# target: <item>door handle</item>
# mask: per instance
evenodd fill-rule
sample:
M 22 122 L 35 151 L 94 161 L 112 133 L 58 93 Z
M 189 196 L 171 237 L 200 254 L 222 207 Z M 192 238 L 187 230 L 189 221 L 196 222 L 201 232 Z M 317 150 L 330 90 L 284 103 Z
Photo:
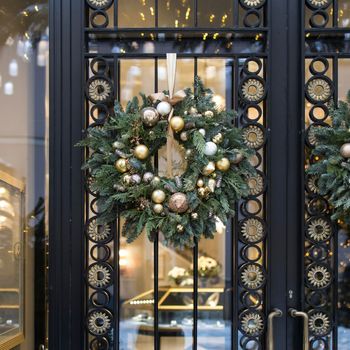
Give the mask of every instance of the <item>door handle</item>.
M 308 326 L 309 321 L 309 317 L 307 313 L 293 309 L 289 309 L 289 314 L 290 312 L 291 317 L 295 318 L 297 317 L 301 317 L 303 320 L 303 350 L 309 350 L 309 324 Z
M 274 350 L 274 324 L 273 322 L 275 317 L 282 317 L 283 313 L 281 310 L 276 308 L 268 315 L 268 326 L 267 332 L 268 330 L 267 339 L 267 350 Z

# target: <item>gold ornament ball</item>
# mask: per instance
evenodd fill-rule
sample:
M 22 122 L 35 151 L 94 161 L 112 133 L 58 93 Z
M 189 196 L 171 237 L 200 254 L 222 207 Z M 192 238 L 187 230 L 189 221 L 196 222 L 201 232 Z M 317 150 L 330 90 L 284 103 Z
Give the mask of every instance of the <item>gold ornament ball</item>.
M 180 233 L 184 232 L 184 226 L 180 224 L 178 225 L 177 226 L 177 231 Z
M 174 116 L 176 117 L 171 118 L 170 123 L 170 125 L 173 130 L 178 133 L 179 132 L 184 128 L 185 124 L 185 123 L 183 118 L 178 116 Z
M 160 190 L 155 190 L 154 192 L 153 190 L 152 197 L 152 201 L 155 203 L 159 204 L 163 203 L 166 197 L 166 195 L 164 191 Z
M 143 145 L 139 145 L 135 147 L 134 152 L 135 157 L 140 160 L 144 160 L 148 158 L 149 154 L 149 150 L 147 146 Z
M 219 133 L 213 137 L 212 141 L 217 144 L 219 144 L 223 141 L 223 137 L 222 133 Z
M 155 204 L 153 207 L 154 212 L 158 214 L 161 214 L 162 213 L 164 209 L 162 204 Z
M 160 177 L 156 176 L 151 180 L 151 184 L 154 186 L 158 186 L 159 185 L 161 181 Z
M 340 153 L 342 157 L 346 158 L 350 158 L 350 143 L 346 143 L 342 145 L 340 149 Z
M 232 161 L 233 164 L 239 164 L 244 158 L 244 157 L 241 153 L 237 153 L 236 152 L 235 157 Z
M 188 203 L 188 201 L 186 195 L 183 193 L 182 193 L 179 192 L 172 195 L 171 196 L 169 200 L 169 208 L 172 212 L 179 213 L 183 213 L 187 211 L 189 206 Z
M 210 189 L 207 187 L 200 187 L 198 190 L 198 192 L 199 196 L 203 198 L 207 198 L 210 192 Z
M 191 218 L 195 220 L 199 219 L 198 218 L 198 213 L 194 212 L 192 213 L 191 214 Z
M 214 115 L 213 111 L 209 111 L 211 110 L 207 111 L 204 113 L 205 117 L 212 118 Z
M 151 127 L 155 126 L 158 123 L 159 119 L 159 114 L 157 110 L 155 108 L 151 107 L 147 107 L 141 110 L 141 117 L 142 121 L 146 126 Z
M 191 107 L 189 111 L 190 114 L 193 115 L 198 113 L 198 111 L 195 107 Z
M 202 179 L 198 179 L 197 184 L 198 187 L 203 187 L 204 185 L 204 180 Z
M 225 158 L 223 158 L 216 162 L 216 166 L 218 169 L 219 170 L 224 172 L 229 170 L 230 168 L 230 163 L 229 159 L 224 157 Z
M 212 162 L 210 162 L 203 168 L 202 173 L 206 176 L 210 175 L 211 174 L 215 171 L 215 163 L 211 161 Z
M 123 158 L 119 158 L 115 163 L 115 168 L 116 168 L 118 172 L 123 173 L 127 172 L 129 169 L 129 165 L 127 160 Z

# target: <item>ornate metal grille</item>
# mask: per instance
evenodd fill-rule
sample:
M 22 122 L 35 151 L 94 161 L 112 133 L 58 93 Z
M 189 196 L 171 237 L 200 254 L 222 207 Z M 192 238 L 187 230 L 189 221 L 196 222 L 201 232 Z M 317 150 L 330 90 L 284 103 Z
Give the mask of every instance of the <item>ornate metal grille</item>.
M 330 220 L 331 208 L 326 198 L 319 194 L 316 176 L 305 176 L 305 202 L 304 247 L 305 266 L 304 270 L 305 292 L 304 307 L 309 315 L 310 348 L 343 349 L 339 335 L 339 326 L 338 317 L 343 307 L 338 294 L 339 290 L 339 283 L 338 272 L 343 273 L 344 269 L 340 264 L 338 250 L 340 243 L 338 229 Z M 304 160 L 306 168 L 318 160 L 311 156 L 310 151 L 315 145 L 314 129 L 327 126 L 330 101 L 338 102 L 339 93 L 340 65 L 343 60 L 349 59 L 349 46 L 347 36 L 349 32 L 345 19 L 349 17 L 345 1 L 311 0 L 306 0 L 304 20 L 305 24 L 305 48 L 302 59 L 305 63 L 305 85 L 303 93 L 305 116 L 302 121 L 302 125 L 305 125 L 305 139 Z
M 267 227 L 268 216 L 266 210 L 268 204 L 265 195 L 268 184 L 266 176 L 268 169 L 266 160 L 267 94 L 269 63 L 267 17 L 267 6 L 264 0 L 245 0 L 227 1 L 229 11 L 220 17 L 219 23 L 215 23 L 214 17 L 203 20 L 203 0 L 185 1 L 183 25 L 178 17 L 164 18 L 161 6 L 172 6 L 172 1 L 128 1 L 130 6 L 137 5 L 133 22 L 125 13 L 125 1 L 101 0 L 86 0 L 85 53 L 86 98 L 85 105 L 87 128 L 98 127 L 113 113 L 113 102 L 124 98 L 121 84 L 124 64 L 132 59 L 146 60 L 151 67 L 154 91 L 158 91 L 159 79 L 159 68 L 166 52 L 177 52 L 180 60 L 185 59 L 194 66 L 194 75 L 198 74 L 198 66 L 202 59 L 223 59 L 226 66 L 226 106 L 238 110 L 237 123 L 242 127 L 246 144 L 257 152 L 251 161 L 258 171 L 256 176 L 249 178 L 250 196 L 237 205 L 237 216 L 226 232 L 226 267 L 224 292 L 226 300 L 224 318 L 228 321 L 230 329 L 225 338 L 225 348 L 236 349 L 246 349 L 263 348 L 267 301 L 266 284 L 268 277 L 268 261 L 266 253 Z M 98 225 L 96 220 L 100 214 L 98 195 L 90 190 L 91 177 L 86 173 L 86 330 L 86 349 L 128 349 L 123 340 L 126 335 L 121 329 L 121 313 L 122 301 L 120 297 L 121 282 L 120 247 L 121 241 L 118 218 L 113 226 Z M 153 290 L 147 302 L 151 305 L 154 320 L 150 332 L 153 337 L 153 349 L 161 349 L 159 317 L 161 293 L 159 286 L 159 251 L 161 244 L 157 236 L 153 245 Z M 197 349 L 201 335 L 199 323 L 201 308 L 199 297 L 199 285 L 198 266 L 199 248 L 198 243 L 192 252 L 193 266 L 193 287 L 189 288 L 193 296 L 193 304 L 191 308 L 192 349 Z

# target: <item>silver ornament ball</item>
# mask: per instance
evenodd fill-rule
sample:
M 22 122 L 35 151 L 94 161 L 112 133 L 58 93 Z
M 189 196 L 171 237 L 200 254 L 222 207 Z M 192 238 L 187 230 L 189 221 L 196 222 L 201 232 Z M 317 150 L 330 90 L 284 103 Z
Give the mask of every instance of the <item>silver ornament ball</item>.
M 342 157 L 346 158 L 350 158 L 350 143 L 346 143 L 342 145 L 340 149 L 340 153 Z
M 142 121 L 146 126 L 151 127 L 155 126 L 158 123 L 159 119 L 159 114 L 157 110 L 155 108 L 151 107 L 145 107 L 147 108 L 143 108 L 141 112 L 141 117 Z
M 165 101 L 161 101 L 157 106 L 157 109 L 158 113 L 162 116 L 168 115 L 171 111 L 172 107 L 170 103 Z
M 149 183 L 153 180 L 154 176 L 154 174 L 150 172 L 146 172 L 143 176 L 143 180 L 145 183 Z

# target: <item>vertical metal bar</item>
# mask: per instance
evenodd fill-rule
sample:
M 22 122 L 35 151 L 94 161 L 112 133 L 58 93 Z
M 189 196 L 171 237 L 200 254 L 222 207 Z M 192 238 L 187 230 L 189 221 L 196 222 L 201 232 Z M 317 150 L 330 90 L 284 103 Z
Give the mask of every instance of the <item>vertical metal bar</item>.
M 194 0 L 194 26 L 197 27 L 198 27 L 198 0 Z
M 233 0 L 233 25 L 234 29 L 238 28 L 239 26 L 239 0 Z
M 233 350 L 237 348 L 238 344 L 238 287 L 237 283 L 233 283 L 232 290 L 233 301 L 232 310 L 232 340 L 231 349 Z M 233 239 L 232 246 L 233 253 L 232 257 L 233 261 L 232 268 L 232 281 L 235 281 L 238 268 L 238 232 L 239 228 L 238 224 L 239 206 L 239 203 L 236 204 L 236 215 L 234 219 Z M 238 110 L 239 105 L 238 101 L 239 79 L 239 58 L 235 57 L 234 61 L 233 72 L 233 106 L 235 110 Z M 240 122 L 237 117 L 235 121 L 235 126 L 239 126 Z
M 198 340 L 198 305 L 198 242 L 196 238 L 194 242 L 196 244 L 195 245 L 193 249 L 193 350 L 197 350 Z M 194 59 L 194 76 L 195 78 L 198 74 L 198 61 L 196 56 Z M 197 13 L 196 11 L 196 15 L 197 17 Z
M 120 334 L 120 278 L 120 266 L 119 262 L 120 240 L 120 214 L 118 209 L 117 219 L 114 225 L 114 229 L 116 233 L 113 244 L 114 244 L 114 264 L 115 268 L 114 275 L 114 294 L 112 298 L 113 302 L 112 306 L 114 310 L 115 336 L 113 345 L 115 350 L 119 350 Z M 120 70 L 118 57 L 114 57 L 113 62 L 113 76 L 114 82 L 115 90 L 115 97 L 119 102 L 120 98 Z
M 338 303 L 338 235 L 336 231 L 333 236 L 333 257 L 332 255 L 333 261 L 333 272 L 334 276 L 333 293 L 333 338 L 332 336 L 333 342 L 333 349 L 338 349 L 338 334 L 337 330 L 338 320 L 338 311 L 337 313 Z M 336 105 L 338 105 L 339 91 L 338 92 L 339 83 L 338 85 L 339 73 L 338 58 L 336 53 L 333 58 L 333 73 L 334 93 L 335 91 L 334 97 L 334 101 Z M 336 225 L 336 230 L 339 228 Z
M 155 27 L 158 28 L 159 24 L 159 5 L 158 1 L 160 0 L 155 0 Z M 156 78 L 156 80 L 156 85 L 158 82 Z M 158 91 L 157 89 L 154 91 Z
M 339 13 L 337 12 L 339 12 L 338 7 L 338 0 L 334 0 L 333 3 L 333 27 L 338 28 L 338 22 L 339 16 L 338 18 Z
M 114 12 L 113 10 L 114 16 L 114 28 L 117 29 L 118 27 L 118 8 L 119 2 L 118 0 L 114 0 Z
M 155 233 L 154 248 L 154 287 L 154 350 L 160 350 L 159 325 L 159 312 L 158 308 L 159 294 L 158 271 L 159 271 L 159 233 L 157 232 Z M 158 91 L 158 58 L 155 58 L 155 81 L 154 83 L 155 91 Z M 158 153 L 155 159 L 156 167 L 158 170 Z

